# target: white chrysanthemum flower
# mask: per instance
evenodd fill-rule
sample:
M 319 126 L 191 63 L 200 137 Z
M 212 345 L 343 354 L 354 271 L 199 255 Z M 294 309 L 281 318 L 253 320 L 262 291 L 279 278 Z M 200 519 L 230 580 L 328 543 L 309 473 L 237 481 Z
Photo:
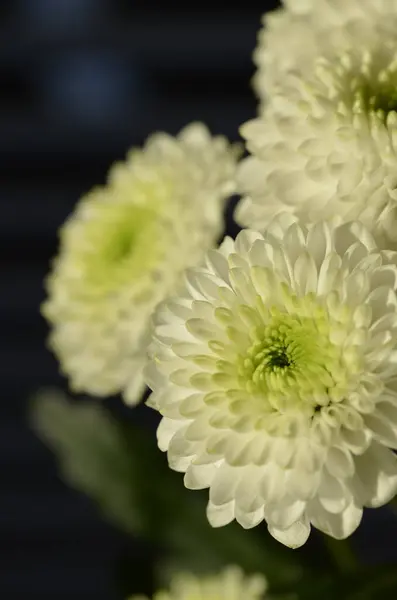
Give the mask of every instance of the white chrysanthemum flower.
M 346 538 L 359 526 L 364 506 L 377 507 L 388 502 L 397 491 L 397 458 L 389 448 L 397 448 L 397 253 L 378 250 L 370 233 L 358 222 L 336 226 L 320 222 L 307 231 L 286 214 L 274 220 L 264 235 L 247 230 L 240 233 L 235 242 L 228 238 L 218 251 L 209 251 L 206 268 L 188 270 L 185 294 L 159 306 L 151 351 L 152 361 L 146 368 L 146 379 L 153 392 L 148 403 L 163 415 L 158 431 L 159 449 L 167 451 L 170 468 L 185 473 L 184 482 L 189 489 L 209 488 L 208 519 L 213 526 L 223 526 L 235 519 L 245 528 L 254 527 L 265 518 L 271 535 L 291 548 L 305 543 L 312 525 L 337 539 Z
M 338 215 L 346 221 L 358 219 L 370 228 L 380 246 L 388 248 L 394 247 L 397 241 L 397 41 L 390 47 L 379 38 L 377 52 L 359 48 L 349 53 L 339 54 L 332 59 L 318 58 L 311 76 L 285 75 L 283 86 L 272 94 L 260 117 L 243 125 L 241 131 L 251 156 L 242 161 L 238 175 L 239 190 L 244 197 L 236 208 L 236 220 L 243 226 L 261 229 L 279 212 L 288 211 L 295 214 L 304 222 L 311 223 Z
M 133 149 L 124 163 L 116 164 L 110 171 L 108 185 L 94 189 L 80 200 L 74 213 L 63 226 L 60 233 L 60 251 L 47 283 L 48 297 L 42 311 L 52 326 L 50 345 L 57 356 L 73 390 L 103 397 L 123 391 L 127 402 L 134 403 L 140 399 L 144 384 L 142 376 L 151 315 L 156 305 L 178 286 L 181 272 L 187 267 L 199 264 L 207 250 L 215 244 L 223 228 L 224 201 L 234 190 L 235 169 L 238 151 L 222 137 L 212 137 L 203 124 L 193 124 L 185 128 L 176 139 L 162 132 L 151 136 L 142 150 Z
M 217 575 L 210 575 L 198 577 L 188 573 L 181 574 L 173 578 L 169 591 L 160 591 L 154 594 L 153 600 L 262 600 L 267 589 L 266 579 L 261 575 L 256 575 L 246 576 L 239 567 L 227 567 L 224 571 Z M 148 600 L 147 596 L 134 596 L 128 600 Z
M 333 62 L 338 60 L 345 52 L 366 49 L 371 52 L 379 48 L 379 43 L 396 47 L 397 5 L 396 0 L 282 0 L 283 7 L 265 14 L 262 20 L 263 26 L 258 35 L 258 43 L 253 56 L 257 69 L 253 82 L 260 101 L 265 102 L 279 84 L 282 84 L 286 74 L 291 70 L 303 77 L 312 72 L 317 56 L 324 56 Z

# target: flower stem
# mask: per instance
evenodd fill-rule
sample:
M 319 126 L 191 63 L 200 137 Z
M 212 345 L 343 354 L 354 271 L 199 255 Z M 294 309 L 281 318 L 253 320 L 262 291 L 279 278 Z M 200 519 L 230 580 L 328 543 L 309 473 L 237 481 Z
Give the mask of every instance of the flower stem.
M 354 571 L 358 567 L 358 563 L 355 554 L 347 540 L 337 540 L 327 535 L 324 535 L 323 539 L 328 552 L 334 563 L 338 568 L 340 572 L 349 572 Z

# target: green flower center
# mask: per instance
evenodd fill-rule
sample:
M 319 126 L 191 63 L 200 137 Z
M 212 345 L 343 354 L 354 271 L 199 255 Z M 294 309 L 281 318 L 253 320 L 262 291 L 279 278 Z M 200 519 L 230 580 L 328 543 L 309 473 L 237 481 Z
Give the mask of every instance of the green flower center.
M 85 225 L 84 236 L 79 245 L 75 245 L 75 260 L 86 282 L 94 286 L 93 292 L 106 294 L 115 292 L 123 289 L 132 282 L 153 270 L 158 262 L 161 252 L 161 239 L 162 235 L 161 218 L 154 206 L 142 206 L 127 202 L 116 202 L 97 204 L 95 217 Z
M 98 251 L 101 261 L 111 269 L 122 268 L 124 263 L 130 259 L 135 253 L 135 251 L 141 252 L 142 244 L 148 249 L 145 239 L 157 216 L 151 211 L 142 207 L 128 206 L 119 208 L 113 219 L 109 219 L 107 231 L 103 231 L 102 245 L 98 247 Z M 145 264 L 143 258 L 147 258 L 147 255 L 141 255 L 141 264 Z M 152 238 L 150 241 L 155 242 Z
M 397 112 L 397 74 L 394 74 L 394 77 L 391 82 L 388 77 L 386 81 L 378 80 L 368 82 L 364 82 L 361 88 L 357 92 L 358 105 L 363 106 L 366 112 L 370 114 L 375 112 L 385 123 L 390 112 Z
M 362 57 L 358 72 L 350 72 L 347 70 L 346 75 L 348 79 L 347 84 L 347 89 L 351 88 L 353 92 L 353 96 L 352 100 L 354 112 L 360 113 L 362 111 L 368 114 L 376 114 L 385 124 L 389 113 L 397 111 L 397 61 L 393 56 L 391 60 L 385 56 L 370 55 Z
M 116 235 L 114 240 L 111 240 L 111 244 L 107 252 L 107 257 L 110 262 L 118 264 L 128 257 L 132 252 L 137 240 L 137 232 L 131 228 L 129 231 L 128 227 L 126 231 L 120 231 L 118 235 Z
M 387 115 L 388 113 L 393 111 L 397 111 L 397 91 L 394 86 L 391 90 L 383 90 L 379 93 L 370 97 L 369 100 L 369 108 L 376 112 L 381 111 Z M 397 86 L 397 80 L 396 83 Z
M 282 347 L 280 343 L 278 348 L 277 346 L 267 350 L 268 354 L 267 360 L 269 368 L 274 370 L 279 369 L 284 369 L 287 367 L 291 366 L 291 361 L 288 355 L 288 351 L 286 347 Z
M 333 325 L 325 308 L 319 306 L 313 307 L 312 299 L 308 297 L 295 300 L 298 304 L 296 312 L 292 313 L 273 308 L 269 310 L 268 317 L 263 325 L 255 328 L 251 333 L 252 344 L 239 359 L 238 376 L 240 388 L 246 390 L 249 394 L 261 399 L 272 408 L 282 412 L 287 409 L 295 408 L 312 414 L 322 406 L 341 401 L 345 395 L 349 378 L 349 367 L 345 364 L 342 347 L 331 342 L 331 332 Z
M 263 341 L 257 342 L 250 348 L 249 353 L 252 358 L 252 362 L 255 367 L 254 376 L 261 378 L 263 373 L 270 372 L 284 374 L 288 372 L 290 373 L 299 366 L 301 361 L 308 358 L 309 335 L 313 337 L 310 322 L 305 322 L 305 319 L 295 319 L 289 315 L 284 315 L 286 316 L 273 318 L 270 322 L 263 330 Z

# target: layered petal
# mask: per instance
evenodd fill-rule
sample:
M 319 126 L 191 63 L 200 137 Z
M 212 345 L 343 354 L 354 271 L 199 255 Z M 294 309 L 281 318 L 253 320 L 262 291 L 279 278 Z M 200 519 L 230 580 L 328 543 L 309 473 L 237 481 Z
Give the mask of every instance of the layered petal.
M 182 270 L 201 263 L 206 251 L 214 246 L 223 226 L 224 201 L 233 191 L 238 148 L 231 147 L 223 137 L 212 137 L 204 125 L 195 123 L 183 129 L 176 138 L 160 133 L 150 137 L 143 148 L 131 150 L 125 162 L 118 163 L 111 168 L 106 186 L 95 188 L 80 200 L 75 210 L 60 230 L 60 250 L 46 283 L 48 297 L 41 310 L 51 326 L 49 344 L 59 360 L 62 372 L 67 375 L 72 390 L 102 396 L 123 392 L 127 403 L 134 404 L 141 398 L 144 387 L 142 372 L 146 359 L 151 317 L 157 304 L 175 292 L 180 284 Z M 172 305 L 169 309 L 184 316 L 184 307 L 181 301 L 178 306 Z
M 258 68 L 254 81 L 260 100 L 259 116 L 240 127 L 250 156 L 243 160 L 239 169 L 239 190 L 243 197 L 236 209 L 235 218 L 243 227 L 264 228 L 275 215 L 284 210 L 311 224 L 323 219 L 338 217 L 344 220 L 359 219 L 371 230 L 380 245 L 386 248 L 396 248 L 397 196 L 396 191 L 397 95 L 397 44 L 395 35 L 397 16 L 394 4 L 383 0 L 319 0 L 305 4 L 305 10 L 297 10 L 295 3 L 285 2 L 283 7 L 265 17 L 254 58 Z
M 209 488 L 208 521 L 216 528 L 235 520 L 244 528 L 254 527 L 265 520 L 273 537 L 294 548 L 305 543 L 312 525 L 338 539 L 349 536 L 360 523 L 363 506 L 374 507 L 388 502 L 397 491 L 396 458 L 389 448 L 395 448 L 397 425 L 397 402 L 395 365 L 397 309 L 396 295 L 397 267 L 394 253 L 380 251 L 369 231 L 359 221 L 341 224 L 320 221 L 313 229 L 301 225 L 287 213 L 277 216 L 263 235 L 253 231 L 242 231 L 234 241 L 207 256 L 206 267 L 191 270 L 185 280 L 183 312 L 174 311 L 175 301 L 162 308 L 151 346 L 151 360 L 145 369 L 146 380 L 153 390 L 149 404 L 163 415 L 158 431 L 159 448 L 167 453 L 170 467 L 185 473 L 185 486 L 191 489 Z

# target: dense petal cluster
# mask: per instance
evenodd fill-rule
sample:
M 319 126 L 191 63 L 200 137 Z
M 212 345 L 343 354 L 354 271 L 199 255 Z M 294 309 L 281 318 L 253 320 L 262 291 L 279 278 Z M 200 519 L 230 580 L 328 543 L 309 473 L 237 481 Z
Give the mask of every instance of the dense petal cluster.
M 266 65 L 264 71 L 271 80 L 262 84 L 269 94 L 258 118 L 246 123 L 241 130 L 251 156 L 242 162 L 239 174 L 239 187 L 244 198 L 237 208 L 236 219 L 241 225 L 257 229 L 266 225 L 272 217 L 282 210 L 290 211 L 309 223 L 338 214 L 345 220 L 358 219 L 371 228 L 379 244 L 390 247 L 396 243 L 397 203 L 397 93 L 397 40 L 395 34 L 397 23 L 397 3 L 378 0 L 322 0 L 299 3 L 295 0 L 269 18 L 269 26 L 264 30 Z M 277 82 L 271 71 L 279 73 Z M 257 82 L 262 80 L 259 68 Z
M 283 210 L 293 213 L 307 223 L 338 215 L 345 220 L 358 219 L 371 229 L 380 245 L 390 247 L 396 243 L 397 203 L 397 52 L 383 53 L 382 59 L 364 50 L 344 55 L 334 62 L 321 57 L 317 60 L 313 76 L 304 79 L 293 74 L 286 76 L 283 88 L 273 94 L 261 116 L 243 125 L 241 129 L 251 156 L 242 161 L 238 175 L 240 192 L 245 196 L 237 208 L 236 217 L 240 224 L 256 228 L 265 226 L 274 215 Z
M 163 416 L 157 432 L 160 450 L 167 451 L 170 468 L 185 473 L 184 482 L 189 489 L 209 488 L 208 519 L 213 526 L 223 526 L 235 519 L 246 529 L 266 520 L 272 536 L 293 548 L 305 543 L 312 525 L 335 538 L 347 538 L 360 523 L 364 506 L 376 507 L 388 502 L 397 491 L 397 458 L 389 448 L 397 448 L 397 253 L 379 250 L 369 232 L 358 222 L 339 225 L 320 222 L 307 230 L 286 212 L 273 221 L 264 235 L 248 230 L 241 232 L 234 242 L 228 237 L 218 251 L 209 251 L 205 267 L 188 270 L 184 294 L 159 306 L 151 350 L 152 361 L 146 368 L 146 381 L 153 391 L 148 403 Z
M 123 391 L 127 401 L 133 403 L 139 400 L 143 388 L 142 369 L 146 359 L 146 347 L 151 314 L 158 303 L 178 286 L 181 271 L 200 262 L 205 252 L 215 244 L 223 228 L 224 201 L 234 190 L 235 171 L 238 149 L 229 145 L 224 137 L 212 137 L 203 124 L 191 124 L 175 138 L 163 133 L 152 135 L 142 149 L 133 149 L 125 162 L 112 166 L 106 186 L 96 188 L 83 197 L 60 231 L 60 249 L 47 282 L 48 298 L 43 307 L 43 313 L 51 324 L 50 345 L 57 356 L 73 390 L 103 396 Z
M 170 591 L 159 591 L 154 595 L 153 600 L 263 600 L 267 587 L 266 579 L 261 575 L 255 575 L 247 576 L 237 567 L 229 567 L 217 575 L 197 577 L 188 573 L 177 576 L 171 581 Z M 148 600 L 147 596 L 134 596 L 128 600 Z
M 317 56 L 322 56 L 334 61 L 346 52 L 363 49 L 376 52 L 381 42 L 383 46 L 396 47 L 397 7 L 396 0 L 282 0 L 283 7 L 263 15 L 263 26 L 258 35 L 258 43 L 253 56 L 257 69 L 254 79 L 254 87 L 261 102 L 265 102 L 279 84 L 283 82 L 286 73 L 293 71 L 303 77 L 312 72 Z

